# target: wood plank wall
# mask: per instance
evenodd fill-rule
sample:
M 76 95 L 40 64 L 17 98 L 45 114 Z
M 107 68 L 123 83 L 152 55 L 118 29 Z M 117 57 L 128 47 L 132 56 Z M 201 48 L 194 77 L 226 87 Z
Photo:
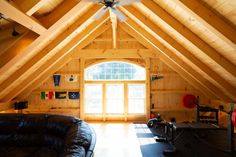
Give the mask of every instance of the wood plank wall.
M 182 107 L 181 102 L 181 97 L 185 94 L 189 93 L 200 96 L 202 103 L 206 103 L 211 102 L 205 98 L 200 92 L 195 90 L 192 86 L 179 76 L 179 75 L 158 59 L 151 59 L 151 74 L 157 74 L 164 77 L 161 79 L 151 81 L 151 112 L 156 113 L 161 113 L 162 117 L 167 120 L 173 117 L 175 117 L 177 121 L 184 121 L 188 120 L 191 121 L 195 119 L 195 111 L 191 109 L 186 109 Z M 48 80 L 42 84 L 39 88 L 30 94 L 28 98 L 29 104 L 29 108 L 24 110 L 25 113 L 45 113 L 67 114 L 80 117 L 80 103 L 79 99 L 75 100 L 68 99 L 62 99 L 42 100 L 40 97 L 40 91 L 79 91 L 80 87 L 79 68 L 79 59 L 74 59 L 56 73 L 61 74 L 61 79 L 59 87 L 55 87 L 53 81 L 53 76 L 49 76 Z M 66 75 L 70 75 L 71 74 L 78 75 L 78 81 L 73 83 L 65 80 Z M 88 63 L 96 61 L 94 60 L 88 61 Z M 135 116 L 131 119 L 135 120 Z
M 195 110 L 193 109 L 186 109 L 182 106 L 181 101 L 182 96 L 186 94 L 192 94 L 200 97 L 200 99 L 201 103 L 206 104 L 210 101 L 202 95 L 200 91 L 198 91 L 195 89 L 178 74 L 158 59 L 152 59 L 151 62 L 151 73 L 154 74 L 158 74 L 158 76 L 163 76 L 163 78 L 157 80 L 151 81 L 151 111 L 155 113 L 161 113 L 164 119 L 169 120 L 174 117 L 178 121 L 191 121 L 195 120 Z
M 61 114 L 67 114 L 80 117 L 79 112 L 80 107 L 79 103 L 79 99 L 70 99 L 67 97 L 66 99 L 62 99 L 42 100 L 40 97 L 40 92 L 47 91 L 53 91 L 51 92 L 59 91 L 74 92 L 72 91 L 79 92 L 80 87 L 79 83 L 79 60 L 73 60 L 67 64 L 61 69 L 56 73 L 61 75 L 60 84 L 59 86 L 54 86 L 53 77 L 54 76 L 50 76 L 46 82 L 45 82 L 36 90 L 29 96 L 29 108 L 24 112 L 31 112 L 29 113 L 36 112 L 43 112 Z M 78 77 L 78 81 L 76 82 L 70 82 L 66 81 L 66 77 L 71 75 L 71 74 L 75 75 Z
M 175 117 L 177 121 L 184 121 L 188 120 L 191 121 L 195 119 L 195 110 L 190 110 L 184 109 L 181 105 L 181 97 L 185 94 L 192 94 L 200 96 L 201 103 L 208 104 L 210 101 L 203 96 L 200 91 L 198 91 L 195 89 L 180 76 L 157 58 L 150 58 L 150 74 L 157 74 L 164 77 L 162 79 L 151 81 L 150 98 L 150 104 L 151 108 L 150 111 L 154 113 L 161 113 L 162 117 L 167 120 L 173 117 Z M 40 97 L 40 91 L 80 91 L 80 82 L 84 82 L 80 80 L 80 62 L 79 58 L 74 59 L 56 73 L 61 74 L 61 81 L 59 87 L 55 87 L 53 83 L 53 76 L 48 76 L 47 81 L 43 83 L 40 87 L 31 93 L 28 98 L 29 104 L 29 108 L 24 110 L 25 113 L 48 113 L 67 114 L 76 116 L 80 117 L 80 107 L 84 108 L 80 104 L 80 100 L 63 99 L 63 100 L 54 99 L 52 100 L 42 100 Z M 118 26 L 117 37 L 117 50 L 122 49 L 145 49 L 145 47 L 138 42 L 132 37 L 126 33 L 120 28 Z M 94 50 L 97 49 L 112 49 L 112 29 L 110 29 L 97 38 L 87 46 L 83 49 L 89 50 L 90 49 Z M 66 76 L 71 74 L 78 75 L 78 81 L 74 83 L 68 82 L 64 80 Z M 129 58 L 130 61 L 135 62 L 145 67 L 145 58 Z M 92 59 L 90 56 L 90 59 L 86 59 L 85 63 L 85 67 L 102 60 L 98 58 Z M 129 119 L 136 120 L 134 119 L 140 120 L 140 117 L 132 117 Z M 5 112 L 15 112 L 14 110 L 2 111 Z M 108 119 L 112 119 L 112 117 Z

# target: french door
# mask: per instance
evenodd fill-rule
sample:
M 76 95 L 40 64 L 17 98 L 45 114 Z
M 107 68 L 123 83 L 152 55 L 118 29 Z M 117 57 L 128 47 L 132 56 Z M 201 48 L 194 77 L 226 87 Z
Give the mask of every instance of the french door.
M 106 103 L 105 108 L 105 113 L 110 114 L 123 114 L 124 112 L 124 84 L 106 84 L 105 87 L 106 88 L 105 92 L 106 96 L 105 103 Z
M 101 83 L 86 83 L 85 86 L 85 97 L 84 95 L 85 101 L 85 115 L 101 116 L 103 117 L 110 116 L 119 116 L 138 115 L 142 114 L 143 116 L 145 113 L 146 92 L 145 84 L 143 83 L 131 83 L 127 82 L 115 83 L 99 82 Z

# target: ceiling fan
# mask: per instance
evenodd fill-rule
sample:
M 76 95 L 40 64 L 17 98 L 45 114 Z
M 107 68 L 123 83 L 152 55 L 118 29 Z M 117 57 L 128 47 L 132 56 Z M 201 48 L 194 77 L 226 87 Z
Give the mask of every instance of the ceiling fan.
M 116 6 L 118 6 L 129 5 L 133 3 L 139 2 L 142 0 L 85 0 L 87 1 L 102 5 L 104 5 L 104 6 L 100 11 L 95 14 L 94 19 L 98 20 L 100 18 L 104 15 L 107 10 L 111 10 L 117 17 L 121 22 L 123 22 L 128 18 L 125 15 L 118 10 L 117 11 Z

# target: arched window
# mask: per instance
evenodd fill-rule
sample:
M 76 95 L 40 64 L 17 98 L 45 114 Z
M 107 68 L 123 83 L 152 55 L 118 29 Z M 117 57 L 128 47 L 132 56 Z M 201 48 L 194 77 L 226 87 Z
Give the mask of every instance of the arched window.
M 146 70 L 144 67 L 134 64 L 125 62 L 117 61 L 106 62 L 100 63 L 87 67 L 84 72 L 85 80 L 84 93 L 84 99 L 85 103 L 84 108 L 85 114 L 86 116 L 96 115 L 101 116 L 104 118 L 113 116 L 113 118 L 116 116 L 125 116 L 126 119 L 130 117 L 127 115 L 144 115 L 146 106 L 146 87 L 145 83 L 146 79 Z
M 146 78 L 145 72 L 145 68 L 142 67 L 134 64 L 116 61 L 112 61 L 114 62 L 105 62 L 88 67 L 85 71 L 85 80 L 145 80 Z

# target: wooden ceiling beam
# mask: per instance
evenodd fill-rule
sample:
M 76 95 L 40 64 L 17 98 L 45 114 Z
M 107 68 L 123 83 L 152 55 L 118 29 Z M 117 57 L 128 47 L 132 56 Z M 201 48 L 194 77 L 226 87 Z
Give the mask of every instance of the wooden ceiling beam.
M 203 19 L 214 28 L 235 44 L 236 44 L 236 28 L 226 19 L 222 17 L 224 16 L 220 16 L 215 13 L 206 6 L 206 4 L 202 4 L 204 3 L 200 1 L 186 0 L 178 0 L 193 12 L 197 15 Z
M 20 1 L 20 4 L 18 0 L 14 0 L 14 1 L 20 8 L 23 12 L 29 16 L 33 15 L 36 11 L 40 9 L 48 0 L 24 0 Z
M 7 79 L 14 73 L 18 70 L 25 64 L 31 60 L 33 56 L 42 51 L 42 49 L 46 47 L 46 45 L 47 45 L 53 41 L 57 41 L 56 37 L 63 31 L 65 31 L 69 26 L 64 24 L 66 23 L 70 23 L 76 19 L 77 19 L 80 13 L 84 11 L 93 6 L 92 3 L 89 3 L 85 1 L 81 1 L 69 11 L 60 19 L 54 24 L 44 33 L 35 40 L 27 47 L 22 50 L 22 52 L 19 52 L 19 54 L 15 56 L 0 69 L 0 75 L 3 77 L 0 77 L 0 83 L 1 85 L 3 81 Z M 66 30 L 68 31 L 70 31 L 71 30 Z
M 20 54 L 26 46 L 30 45 L 38 36 L 36 33 L 32 32 L 28 32 L 15 43 L 15 44 L 0 55 L 0 67 L 2 67 L 12 59 L 16 56 Z M 79 2 L 74 2 L 77 0 L 67 0 L 63 2 L 62 3 L 62 4 L 57 7 L 49 14 L 39 19 L 40 22 L 43 23 L 44 26 L 48 27 L 54 24 L 55 22 L 56 21 L 63 16 Z
M 37 21 L 24 13 L 8 2 L 4 0 L 1 0 L 0 3 L 0 12 L 4 15 L 20 24 L 35 32 L 40 35 L 44 33 L 47 29 L 43 26 Z
M 76 52 L 73 57 L 75 59 L 83 58 L 86 59 L 100 59 L 104 58 L 109 59 L 107 58 L 114 59 L 131 58 L 158 58 L 158 56 L 150 51 L 149 49 L 81 49 L 83 50 L 79 50 L 77 54 Z
M 129 19 L 125 23 L 131 28 L 137 32 L 149 41 L 152 45 L 149 45 L 153 47 L 151 48 L 155 50 L 155 53 L 157 49 L 159 53 L 160 51 L 160 57 L 164 57 L 166 60 L 167 58 L 169 59 L 177 65 L 184 70 L 192 77 L 201 84 L 202 87 L 203 85 L 205 90 L 206 88 L 208 92 L 223 100 L 225 100 L 229 101 L 233 99 L 228 96 L 213 84 L 207 80 L 201 75 L 195 71 L 192 67 L 188 65 L 180 59 L 179 58 L 179 57 L 168 48 L 158 41 L 150 34 L 143 28 L 133 21 Z
M 50 64 L 48 62 L 38 69 L 36 73 L 30 76 L 25 82 L 29 81 L 28 82 L 24 89 L 19 92 L 19 95 L 16 95 L 18 100 L 21 100 L 27 97 L 32 91 L 36 89 L 44 82 L 54 73 L 57 71 L 72 59 L 77 54 L 78 54 L 81 49 L 90 43 L 97 37 L 99 36 L 110 28 L 110 22 L 105 22 L 104 19 L 94 23 L 90 26 L 74 39 L 73 40 L 67 47 L 70 49 L 65 56 L 60 59 L 55 59 L 58 55 L 49 60 Z M 66 49 L 65 47 L 64 49 L 59 51 L 65 51 L 61 53 L 65 53 Z M 9 100 L 13 98 L 14 97 L 8 97 Z M 72 45 L 75 45 L 71 48 L 70 48 L 72 43 Z M 42 71 L 39 74 L 38 71 Z
M 176 72 L 188 82 L 194 87 L 199 90 L 202 94 L 210 98 L 216 98 L 216 96 L 210 92 L 203 86 L 194 78 L 190 75 L 177 64 L 172 60 L 164 55 L 162 55 L 162 52 L 158 49 L 147 39 L 141 34 L 131 27 L 128 25 L 123 23 L 118 25 L 129 34 L 137 39 L 137 40 L 148 48 L 159 56 L 160 60 L 168 66 L 173 70 Z
M 224 57 L 218 52 L 204 41 L 198 36 L 195 34 L 193 32 L 180 22 L 167 12 L 152 0 L 148 0 L 150 1 L 142 1 L 143 4 L 154 13 L 178 32 L 196 46 L 217 64 L 222 67 L 222 68 L 233 76 L 236 77 L 236 66 Z
M 110 18 L 112 23 L 112 34 L 113 44 L 113 48 L 116 49 L 117 47 L 117 16 L 110 10 L 109 9 L 110 14 Z
M 45 27 L 49 28 L 65 15 L 74 7 L 78 4 L 79 0 L 65 0 L 60 4 L 51 12 L 45 16 L 40 17 L 39 20 Z
M 23 83 L 20 83 L 38 68 L 41 66 L 56 53 L 57 53 L 57 50 L 62 49 L 69 43 L 70 43 L 72 39 L 83 31 L 87 26 L 88 25 L 94 21 L 91 17 L 100 7 L 98 6 L 94 6 L 93 8 L 78 20 L 70 26 L 54 40 L 49 43 L 46 47 L 37 54 L 30 60 L 20 68 L 7 79 L 0 84 L 0 95 L 0 99 L 4 97 L 4 95 L 5 95 L 15 87 Z M 69 45 L 72 46 L 74 45 Z
M 219 75 L 205 64 L 200 60 L 196 57 L 184 47 L 169 35 L 165 32 L 159 27 L 154 23 L 148 19 L 136 9 L 130 6 L 126 6 L 128 7 L 121 7 L 121 10 L 127 14 L 129 15 L 129 17 L 136 21 L 138 21 L 142 23 L 142 25 L 146 26 L 152 31 L 166 42 L 170 46 L 174 48 L 187 59 L 196 66 L 200 70 L 204 73 L 204 75 L 213 80 L 217 83 L 217 86 L 224 90 L 224 92 L 232 98 L 236 99 L 236 89 L 230 83 L 225 80 Z

